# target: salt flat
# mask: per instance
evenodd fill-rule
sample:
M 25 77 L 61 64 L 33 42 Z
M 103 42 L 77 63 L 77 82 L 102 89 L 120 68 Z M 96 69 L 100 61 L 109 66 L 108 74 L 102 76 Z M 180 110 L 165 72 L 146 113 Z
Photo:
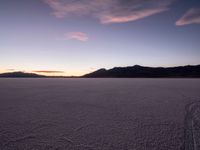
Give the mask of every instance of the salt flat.
M 0 79 L 0 150 L 200 150 L 200 79 Z

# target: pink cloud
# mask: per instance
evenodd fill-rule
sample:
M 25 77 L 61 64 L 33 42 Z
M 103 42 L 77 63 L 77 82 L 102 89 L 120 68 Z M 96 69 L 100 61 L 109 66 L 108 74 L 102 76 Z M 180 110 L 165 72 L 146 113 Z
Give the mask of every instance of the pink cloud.
M 44 2 L 48 4 L 53 10 L 53 13 L 52 14 L 56 16 L 58 18 L 62 18 L 70 14 L 73 14 L 80 15 L 80 11 L 81 13 L 82 14 L 88 13 L 88 6 L 83 3 L 79 2 L 69 2 L 66 0 L 64 1 L 66 2 L 61 2 L 61 0 L 44 0 Z
M 68 39 L 73 39 L 85 42 L 86 40 L 87 42 L 89 38 L 87 34 L 82 32 L 71 32 L 66 34 L 65 33 L 65 37 Z
M 146 10 L 136 11 L 129 15 L 121 16 L 102 16 L 101 21 L 101 23 L 105 24 L 114 23 L 121 23 L 125 22 L 134 21 L 140 19 L 156 14 L 167 10 L 166 8 L 160 8 L 156 9 L 151 9 L 147 10 L 146 8 Z
M 112 23 L 119 23 L 133 21 L 147 17 L 164 11 L 167 10 L 171 3 L 175 1 L 176 0 L 125 0 L 127 1 L 121 0 L 83 0 L 79 1 L 61 0 L 44 0 L 53 10 L 53 15 L 58 18 L 61 18 L 66 17 L 72 15 L 80 15 L 78 16 L 84 15 L 91 16 L 91 17 L 99 19 L 101 23 L 105 24 Z
M 189 25 L 190 24 L 200 24 L 200 8 L 193 8 L 191 9 L 184 14 L 176 23 L 177 26 Z

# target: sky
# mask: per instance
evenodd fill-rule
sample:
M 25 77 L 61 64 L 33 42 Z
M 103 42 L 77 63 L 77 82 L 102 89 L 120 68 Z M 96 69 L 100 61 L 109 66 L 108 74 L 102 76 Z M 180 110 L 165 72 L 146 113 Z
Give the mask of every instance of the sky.
M 77 76 L 94 71 L 101 68 L 109 69 L 118 66 L 129 66 L 138 65 L 156 67 L 166 67 L 186 65 L 195 65 L 200 64 L 200 0 L 0 0 L 0 72 L 24 71 L 48 75 L 64 75 L 69 76 L 73 75 Z

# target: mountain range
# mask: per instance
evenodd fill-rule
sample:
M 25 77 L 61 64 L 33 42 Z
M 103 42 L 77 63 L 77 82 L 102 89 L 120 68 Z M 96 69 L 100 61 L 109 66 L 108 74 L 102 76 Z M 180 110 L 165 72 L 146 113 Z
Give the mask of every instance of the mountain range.
M 147 67 L 136 65 L 135 66 L 125 67 L 115 67 L 111 69 L 108 70 L 104 69 L 100 69 L 91 73 L 85 75 L 82 77 L 91 78 L 157 78 L 166 77 L 172 78 L 172 77 L 176 78 L 181 77 L 188 77 L 186 78 L 193 77 L 200 77 L 200 65 L 190 66 L 191 65 L 186 66 L 170 67 L 165 68 L 163 67 Z
M 135 66 L 123 67 L 115 67 L 111 69 L 100 69 L 96 71 L 86 74 L 82 76 L 76 76 L 77 77 L 82 78 L 199 78 L 200 76 L 200 65 L 195 65 L 191 66 L 191 65 L 186 66 L 170 67 L 165 67 L 167 68 L 161 67 L 148 67 L 136 65 Z M 66 76 L 46 76 L 33 73 L 17 72 L 10 72 L 8 73 L 4 73 L 0 74 L 0 78 L 26 78 L 62 78 L 66 78 L 68 77 Z M 75 77 L 75 76 L 71 76 L 67 78 L 71 78 L 75 78 Z

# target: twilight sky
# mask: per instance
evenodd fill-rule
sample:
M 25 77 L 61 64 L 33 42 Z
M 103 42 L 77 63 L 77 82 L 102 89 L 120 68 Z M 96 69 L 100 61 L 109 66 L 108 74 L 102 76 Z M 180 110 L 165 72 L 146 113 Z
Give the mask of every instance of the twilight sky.
M 42 74 L 55 75 L 81 75 L 95 70 L 101 68 L 111 68 L 117 66 L 131 66 L 137 64 L 147 66 L 166 66 L 191 65 L 200 64 L 200 0 L 0 0 L 0 72 L 19 71 L 33 72 Z

